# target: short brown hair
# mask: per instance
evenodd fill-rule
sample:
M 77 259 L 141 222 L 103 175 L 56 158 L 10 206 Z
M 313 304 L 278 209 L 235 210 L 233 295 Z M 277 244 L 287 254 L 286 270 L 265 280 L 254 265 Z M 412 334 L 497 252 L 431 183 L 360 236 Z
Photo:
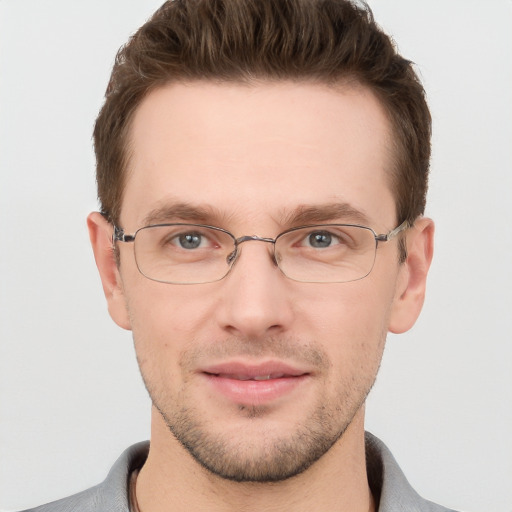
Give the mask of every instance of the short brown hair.
M 98 192 L 102 213 L 112 222 L 118 221 L 121 208 L 126 170 L 129 161 L 128 142 L 131 120 L 136 109 L 146 95 L 156 88 L 172 82 L 201 80 L 250 82 L 254 80 L 304 80 L 332 84 L 348 79 L 367 87 L 378 97 L 387 113 L 393 130 L 394 166 L 391 175 L 391 188 L 395 198 L 397 221 L 413 221 L 424 212 L 430 155 L 431 120 L 423 88 L 410 62 L 398 54 L 391 40 L 376 24 L 369 6 L 346 0 L 172 0 L 166 2 L 135 34 L 118 53 L 107 90 L 104 104 L 97 119 L 94 131 L 94 143 L 96 155 Z

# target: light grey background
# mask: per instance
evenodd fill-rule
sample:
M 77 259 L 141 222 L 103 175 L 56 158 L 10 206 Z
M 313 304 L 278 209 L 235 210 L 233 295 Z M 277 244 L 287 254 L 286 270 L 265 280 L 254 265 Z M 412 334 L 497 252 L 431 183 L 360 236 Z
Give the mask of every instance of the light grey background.
M 14 510 L 60 498 L 101 481 L 114 460 L 128 444 L 149 437 L 149 403 L 134 360 L 130 333 L 119 330 L 109 319 L 85 229 L 85 215 L 96 207 L 91 132 L 116 50 L 161 2 L 157 0 L 22 0 L 2 0 L 0 8 L 0 510 Z M 416 62 L 426 85 L 434 119 L 434 152 L 428 213 L 437 223 L 436 251 L 424 313 L 411 333 L 390 338 L 381 373 L 368 404 L 368 428 L 387 442 L 417 491 L 430 499 L 467 512 L 512 512 L 512 210 L 512 40 L 512 1 L 447 1 L 375 0 L 370 2 L 381 25 L 394 36 L 402 53 Z

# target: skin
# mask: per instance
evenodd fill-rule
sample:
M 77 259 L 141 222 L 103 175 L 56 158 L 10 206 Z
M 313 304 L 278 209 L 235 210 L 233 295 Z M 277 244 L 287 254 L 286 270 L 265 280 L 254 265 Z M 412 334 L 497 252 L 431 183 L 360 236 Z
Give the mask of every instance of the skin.
M 399 265 L 397 240 L 379 244 L 375 266 L 366 278 L 349 283 L 298 283 L 283 276 L 270 257 L 268 243 L 246 242 L 232 272 L 220 282 L 196 285 L 168 285 L 148 280 L 137 271 L 131 244 L 119 244 L 121 266 L 117 267 L 111 249 L 112 227 L 97 212 L 88 216 L 90 235 L 111 316 L 120 327 L 132 330 L 141 373 L 153 400 L 151 450 L 137 481 L 137 497 L 141 511 L 189 510 L 344 510 L 365 511 L 375 509 L 366 476 L 364 449 L 364 401 L 377 375 L 387 332 L 404 332 L 414 324 L 423 304 L 426 277 L 432 254 L 433 222 L 422 217 L 407 233 L 408 260 Z M 382 234 L 397 226 L 394 198 L 388 182 L 391 145 L 390 125 L 377 99 L 365 87 L 345 86 L 335 89 L 312 83 L 217 84 L 197 82 L 169 85 L 151 93 L 137 109 L 131 132 L 132 154 L 119 224 L 130 234 L 147 223 L 149 215 L 159 213 L 158 220 L 204 222 L 230 230 L 236 237 L 255 234 L 271 238 L 300 221 L 295 216 L 306 209 L 321 222 L 362 222 Z M 255 385 L 256 391 L 236 399 L 221 392 L 205 375 L 205 368 L 232 363 L 249 366 L 287 365 L 303 375 L 288 391 L 268 400 L 262 391 L 269 382 Z M 180 217 L 167 218 L 164 211 L 177 203 L 203 208 L 199 214 L 182 208 Z M 352 210 L 340 216 L 325 205 L 348 204 Z

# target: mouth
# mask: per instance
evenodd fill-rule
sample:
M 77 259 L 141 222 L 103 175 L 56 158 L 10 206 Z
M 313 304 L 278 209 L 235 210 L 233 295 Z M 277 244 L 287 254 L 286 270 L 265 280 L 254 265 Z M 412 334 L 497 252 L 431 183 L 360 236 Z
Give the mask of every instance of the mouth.
M 202 370 L 202 374 L 216 393 L 239 405 L 260 405 L 284 398 L 294 393 L 310 376 L 311 372 L 276 361 L 270 361 L 256 365 L 234 362 L 209 367 Z
M 255 381 L 267 381 L 273 379 L 278 379 L 293 376 L 282 373 L 263 374 L 251 376 L 247 374 L 241 374 L 219 373 L 212 373 L 204 372 L 213 377 L 217 377 L 226 379 L 230 379 L 244 381 L 252 380 Z

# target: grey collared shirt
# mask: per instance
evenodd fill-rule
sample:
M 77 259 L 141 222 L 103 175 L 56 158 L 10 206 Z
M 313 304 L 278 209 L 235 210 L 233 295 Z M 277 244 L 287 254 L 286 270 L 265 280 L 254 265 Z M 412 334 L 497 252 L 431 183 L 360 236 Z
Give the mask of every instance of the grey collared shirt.
M 142 442 L 132 446 L 123 453 L 113 466 L 104 482 L 87 490 L 69 497 L 24 512 L 130 512 L 129 495 L 129 485 L 131 473 L 143 465 L 149 451 L 149 442 Z M 419 496 L 410 485 L 391 453 L 383 443 L 370 433 L 366 433 L 366 453 L 368 478 L 372 492 L 378 505 L 378 512 L 454 512 L 454 511 L 428 501 Z

